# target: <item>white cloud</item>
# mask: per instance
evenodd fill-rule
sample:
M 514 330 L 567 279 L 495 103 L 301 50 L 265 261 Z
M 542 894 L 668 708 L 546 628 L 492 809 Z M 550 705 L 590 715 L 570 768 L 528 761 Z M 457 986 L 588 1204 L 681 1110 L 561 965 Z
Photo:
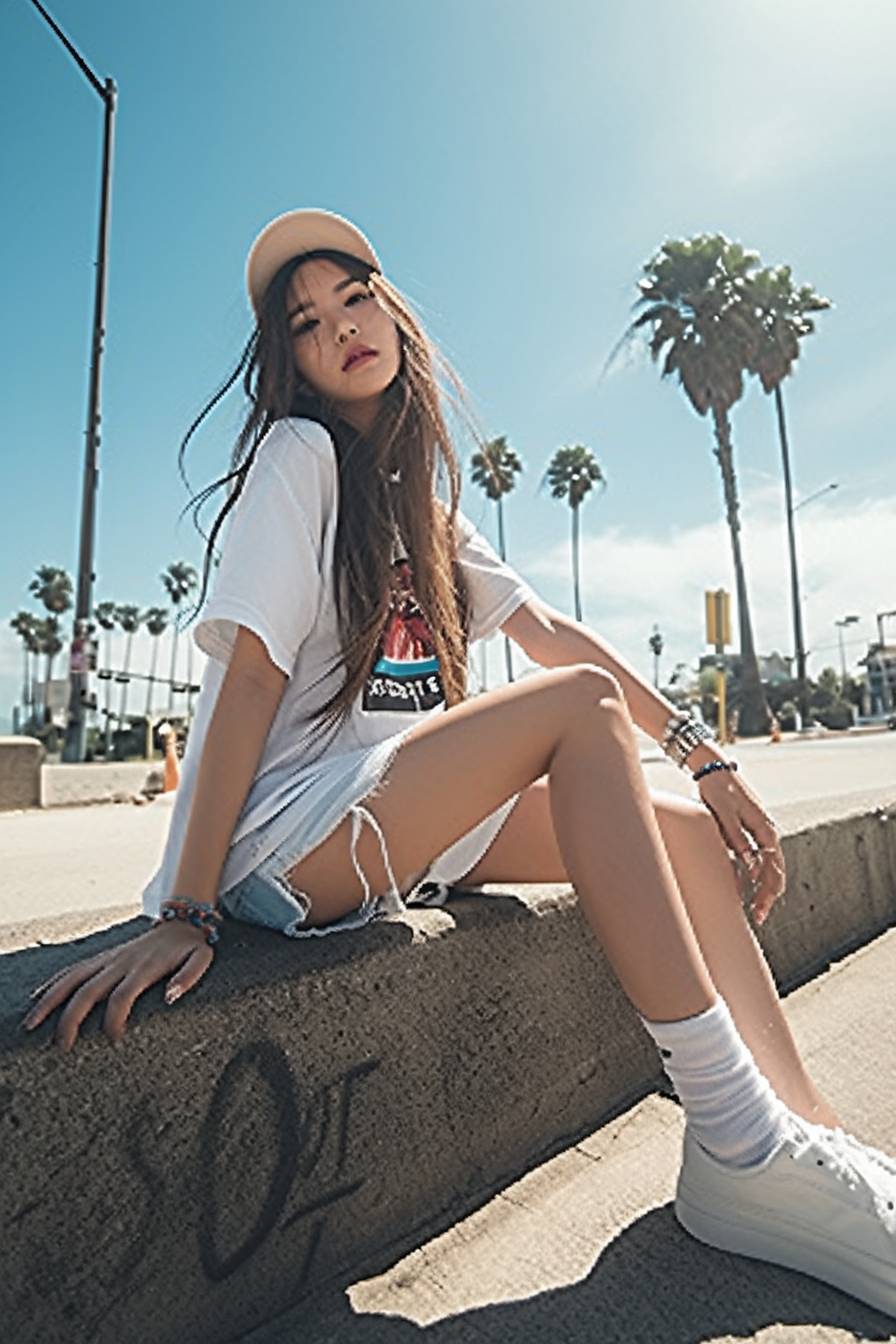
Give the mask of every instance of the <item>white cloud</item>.
M 666 641 L 660 671 L 664 674 L 679 660 L 694 666 L 700 653 L 707 652 L 704 627 L 704 591 L 724 586 L 732 595 L 732 633 L 737 647 L 737 617 L 730 538 L 726 524 L 720 519 L 687 528 L 673 528 L 664 536 L 614 528 L 582 539 L 580 568 L 584 622 L 607 640 L 643 674 L 653 671 L 647 641 L 656 621 Z M 809 670 L 813 676 L 826 664 L 839 665 L 838 632 L 833 622 L 847 614 L 859 614 L 861 621 L 846 631 L 847 666 L 864 654 L 868 641 L 877 638 L 875 612 L 896 609 L 896 495 L 851 501 L 818 499 L 797 515 L 797 549 L 805 641 L 810 651 Z M 741 536 L 756 647 L 763 655 L 775 650 L 789 655 L 793 649 L 789 560 L 781 487 L 761 483 L 742 489 Z M 570 542 L 566 540 L 526 562 L 524 573 L 546 600 L 568 614 L 573 611 Z M 886 628 L 896 638 L 896 620 Z

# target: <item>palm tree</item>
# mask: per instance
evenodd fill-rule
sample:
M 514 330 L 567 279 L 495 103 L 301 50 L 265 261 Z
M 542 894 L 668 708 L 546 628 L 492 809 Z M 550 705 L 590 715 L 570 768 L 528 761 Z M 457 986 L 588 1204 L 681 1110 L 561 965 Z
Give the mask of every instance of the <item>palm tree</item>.
M 550 484 L 552 497 L 558 499 L 568 499 L 572 514 L 572 550 L 574 585 L 574 604 L 576 621 L 582 619 L 580 591 L 579 558 L 579 507 L 596 482 L 606 489 L 606 479 L 592 452 L 582 444 L 559 447 L 550 461 L 539 485 L 539 492 L 546 482 Z
M 106 648 L 105 669 L 98 670 L 98 678 L 105 680 L 105 726 L 104 730 L 105 756 L 109 759 L 112 714 L 110 704 L 111 694 L 112 664 L 111 633 L 116 625 L 116 604 L 111 601 L 103 601 L 94 607 L 94 618 L 106 633 Z
M 43 721 L 45 725 L 49 720 L 49 685 L 52 660 L 62 649 L 63 645 L 59 638 L 59 622 L 54 618 L 71 608 L 73 587 L 71 578 L 65 570 L 59 567 L 43 565 L 37 571 L 37 576 L 29 585 L 29 591 L 40 600 L 51 614 L 50 618 L 37 622 L 37 636 L 41 651 L 47 658 L 45 677 L 43 709 Z
M 692 406 L 702 416 L 711 411 L 716 446 L 713 451 L 721 471 L 726 514 L 731 541 L 737 593 L 743 677 L 739 731 L 744 737 L 767 733 L 770 719 L 755 650 L 740 539 L 739 507 L 729 412 L 743 394 L 743 373 L 752 366 L 759 340 L 758 322 L 749 307 L 750 273 L 758 264 L 759 256 L 718 235 L 701 235 L 685 241 L 666 240 L 644 267 L 645 277 L 638 282 L 642 294 L 634 307 L 646 306 L 621 339 L 629 339 L 640 327 L 651 324 L 650 354 L 655 363 L 668 344 L 662 375 L 663 379 L 676 372 Z
M 168 568 L 160 577 L 175 608 L 175 616 L 173 627 L 172 653 L 170 675 L 170 713 L 174 713 L 174 694 L 177 639 L 178 635 L 177 612 L 181 603 L 198 584 L 198 576 L 194 567 L 182 561 L 171 563 Z
M 168 613 L 163 607 L 150 607 L 144 614 L 144 620 L 149 634 L 153 639 L 151 663 L 148 685 L 146 707 L 145 711 L 147 719 L 151 719 L 152 710 L 151 706 L 159 646 L 159 639 L 167 627 Z
M 37 657 L 40 651 L 40 646 L 36 633 L 37 619 L 32 612 L 22 609 L 10 620 L 10 626 L 22 638 L 24 661 L 23 692 L 22 700 L 23 706 L 23 722 L 27 724 L 33 720 L 35 712 L 35 678 L 32 659 Z
M 122 629 L 127 635 L 123 670 L 117 675 L 116 680 L 122 684 L 122 691 L 119 715 L 119 729 L 123 729 L 126 710 L 127 693 L 130 680 L 129 668 L 133 637 L 134 633 L 139 629 L 143 619 L 138 607 L 133 605 L 116 605 L 115 610 L 115 616 Z
M 759 378 L 765 394 L 774 392 L 785 487 L 785 499 L 791 567 L 791 592 L 799 701 L 802 724 L 808 723 L 810 715 L 809 688 L 806 676 L 806 659 L 799 594 L 789 451 L 781 383 L 791 372 L 800 352 L 800 339 L 815 331 L 815 325 L 806 314 L 825 310 L 833 306 L 830 300 L 817 294 L 809 284 L 796 289 L 792 283 L 790 267 L 783 265 L 773 269 L 765 268 L 752 277 L 750 300 L 759 323 L 761 337 L 748 369 Z
M 487 497 L 496 502 L 497 508 L 499 543 L 499 552 L 501 559 L 507 561 L 502 501 L 504 495 L 509 494 L 515 485 L 514 476 L 524 469 L 517 454 L 507 443 L 506 436 L 500 436 L 487 442 L 481 452 L 475 453 L 471 459 L 471 476 L 473 483 L 483 489 Z M 514 682 L 510 640 L 504 635 L 506 665 L 508 681 Z
M 51 723 L 51 715 L 49 691 L 53 660 L 64 648 L 60 635 L 60 625 L 56 615 L 51 614 L 46 617 L 35 621 L 34 634 L 38 652 L 44 654 L 46 658 L 43 699 L 43 711 L 42 715 L 43 725 Z
M 43 602 L 48 611 L 58 615 L 71 608 L 73 587 L 71 578 L 65 570 L 54 566 L 41 566 L 37 571 L 37 576 L 29 585 L 29 591 Z

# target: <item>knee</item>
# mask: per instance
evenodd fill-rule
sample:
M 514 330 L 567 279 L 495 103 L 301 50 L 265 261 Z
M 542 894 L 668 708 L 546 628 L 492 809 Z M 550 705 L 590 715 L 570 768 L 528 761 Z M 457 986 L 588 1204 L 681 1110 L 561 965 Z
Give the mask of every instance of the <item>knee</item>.
M 563 669 L 567 684 L 566 688 L 579 707 L 589 708 L 598 707 L 604 708 L 625 705 L 625 696 L 620 682 L 610 671 L 598 665 L 590 663 L 579 663 Z

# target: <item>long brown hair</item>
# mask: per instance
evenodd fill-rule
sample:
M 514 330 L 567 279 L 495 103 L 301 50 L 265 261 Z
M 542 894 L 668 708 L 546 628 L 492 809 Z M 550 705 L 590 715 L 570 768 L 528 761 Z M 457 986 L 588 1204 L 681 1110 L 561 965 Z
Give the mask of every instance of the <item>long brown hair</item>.
M 235 483 L 213 526 L 205 555 L 201 593 L 192 614 L 197 613 L 205 597 L 216 534 L 241 492 L 259 443 L 276 419 L 302 416 L 321 423 L 333 437 L 339 473 L 339 511 L 334 552 L 334 589 L 345 681 L 314 716 L 318 726 L 333 727 L 346 717 L 373 664 L 377 644 L 388 615 L 394 518 L 408 551 L 417 599 L 428 621 L 436 649 L 447 705 L 466 699 L 470 599 L 457 558 L 456 514 L 460 495 L 460 468 L 441 409 L 434 365 L 439 365 L 449 382 L 445 392 L 465 418 L 479 446 L 484 442 L 469 408 L 465 386 L 416 318 L 409 302 L 381 272 L 355 256 L 335 249 L 315 249 L 290 260 L 274 275 L 259 306 L 258 320 L 235 371 L 201 411 L 182 441 L 178 457 L 182 477 L 185 446 L 203 419 L 243 372 L 243 388 L 250 406 L 232 454 L 231 471 L 191 500 L 195 525 L 203 503 L 221 484 Z M 366 285 L 397 324 L 401 349 L 399 372 L 381 396 L 379 411 L 369 432 L 363 435 L 341 417 L 332 402 L 306 383 L 295 366 L 287 315 L 287 288 L 296 268 L 313 258 L 326 258 Z M 446 474 L 450 497 L 447 507 L 436 493 L 442 468 Z M 399 485 L 388 478 L 397 468 L 400 473 Z

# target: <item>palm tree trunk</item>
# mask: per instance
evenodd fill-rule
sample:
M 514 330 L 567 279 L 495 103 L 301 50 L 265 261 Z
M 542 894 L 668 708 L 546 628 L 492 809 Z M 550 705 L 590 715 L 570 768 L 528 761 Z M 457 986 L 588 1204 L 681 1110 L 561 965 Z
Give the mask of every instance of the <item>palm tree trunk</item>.
M 774 390 L 784 477 L 790 561 L 791 594 L 794 631 L 794 649 L 797 666 L 798 697 L 802 724 L 807 725 L 810 716 L 809 691 L 806 676 L 806 660 L 799 590 L 792 497 L 792 490 L 788 443 L 781 385 L 776 383 Z
M 192 638 L 188 636 L 188 660 L 187 680 L 188 684 L 187 701 L 187 725 L 190 725 L 192 718 L 192 698 L 193 694 L 192 689 L 193 676 L 192 672 L 193 656 L 193 642 Z
M 49 703 L 49 686 L 51 678 L 52 659 L 52 655 L 48 654 L 47 656 L 45 673 L 43 709 L 43 723 L 45 727 L 50 722 L 51 714 Z
M 119 716 L 119 728 L 123 730 L 126 711 L 127 693 L 130 682 L 124 681 L 122 684 L 122 691 Z M 128 675 L 132 644 L 133 634 L 130 630 L 127 634 L 124 664 L 122 671 L 123 676 Z
M 174 715 L 174 693 L 173 688 L 175 677 L 176 653 L 178 632 L 176 624 L 176 608 L 175 611 L 175 620 L 172 627 L 172 654 L 170 671 L 169 690 L 169 714 Z
M 111 725 L 112 721 L 111 704 L 112 683 L 111 678 L 112 650 L 111 629 L 106 629 L 106 671 L 110 674 L 105 681 L 105 723 L 104 740 L 105 746 L 104 751 L 106 760 L 108 760 L 111 742 L 112 729 Z
M 506 549 L 503 517 L 502 500 L 500 495 L 497 500 L 499 539 L 499 546 L 501 558 L 506 561 Z M 504 638 L 507 678 L 508 682 L 514 682 L 511 649 L 509 639 L 505 634 Z
M 147 719 L 151 719 L 151 704 L 157 660 L 159 644 L 159 636 L 153 636 L 153 642 L 151 664 L 147 694 L 146 708 L 145 712 Z
M 757 736 L 769 732 L 770 717 L 760 676 L 754 643 L 740 540 L 739 508 L 729 421 L 726 412 L 713 407 L 713 420 L 717 446 L 713 451 L 719 463 L 722 476 L 726 514 L 731 540 L 736 583 L 742 668 L 741 685 L 741 704 L 738 723 L 739 736 Z
M 24 666 L 23 691 L 23 717 L 27 718 L 28 712 L 29 684 L 29 657 L 27 645 L 23 644 Z
M 576 620 L 581 621 L 582 617 L 581 610 L 579 562 L 579 505 L 574 505 L 572 511 L 572 538 L 574 581 L 574 604 Z

